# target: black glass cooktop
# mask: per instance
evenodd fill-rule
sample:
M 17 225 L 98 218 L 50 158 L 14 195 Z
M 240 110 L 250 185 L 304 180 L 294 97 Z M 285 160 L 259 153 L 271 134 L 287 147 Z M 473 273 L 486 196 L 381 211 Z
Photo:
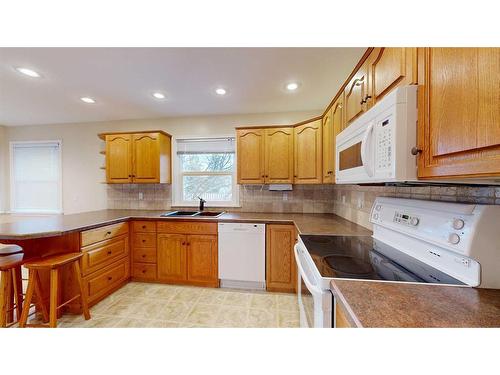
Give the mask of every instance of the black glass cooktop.
M 322 277 L 373 280 L 402 281 L 410 282 L 464 285 L 464 283 L 388 245 L 369 236 L 334 236 L 312 235 L 300 235 L 302 240 Z

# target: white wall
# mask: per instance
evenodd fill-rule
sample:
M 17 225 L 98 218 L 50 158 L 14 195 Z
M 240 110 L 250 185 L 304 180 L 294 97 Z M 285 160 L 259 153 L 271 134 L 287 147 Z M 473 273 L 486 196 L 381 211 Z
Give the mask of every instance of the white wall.
M 318 112 L 300 112 L 236 115 L 205 116 L 201 117 L 166 118 L 146 120 L 127 120 L 89 123 L 25 126 L 0 128 L 0 146 L 2 146 L 2 130 L 5 134 L 4 146 L 8 146 L 8 141 L 57 140 L 62 140 L 63 144 L 62 152 L 63 172 L 63 208 L 65 214 L 103 209 L 107 208 L 106 185 L 101 183 L 105 181 L 105 171 L 98 168 L 104 165 L 104 156 L 98 152 L 104 149 L 104 142 L 97 137 L 97 133 L 112 131 L 131 131 L 164 130 L 174 137 L 208 136 L 223 136 L 234 135 L 234 127 L 239 126 L 292 124 L 319 115 Z M 0 175 L 5 180 L 4 184 L 8 187 L 8 178 L 9 174 L 8 166 Z M 8 192 L 4 195 L 8 206 Z

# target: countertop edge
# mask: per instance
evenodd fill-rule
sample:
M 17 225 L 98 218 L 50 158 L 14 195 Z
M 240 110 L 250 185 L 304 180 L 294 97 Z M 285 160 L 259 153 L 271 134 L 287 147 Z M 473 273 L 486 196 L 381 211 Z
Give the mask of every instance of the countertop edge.
M 339 308 L 343 308 L 346 313 L 346 317 L 348 318 L 350 323 L 357 328 L 363 328 L 363 326 L 351 308 L 349 304 L 338 287 L 335 283 L 335 280 L 332 280 L 330 283 L 331 288 L 330 289 L 336 300 L 338 298 L 341 305 L 343 305 Z M 333 308 L 337 308 L 336 304 Z M 337 301 L 334 302 L 337 304 Z

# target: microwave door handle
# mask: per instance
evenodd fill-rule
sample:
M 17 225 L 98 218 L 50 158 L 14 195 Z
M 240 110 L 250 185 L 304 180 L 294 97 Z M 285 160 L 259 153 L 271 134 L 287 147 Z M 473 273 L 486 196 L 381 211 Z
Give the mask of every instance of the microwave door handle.
M 368 176 L 371 177 L 373 176 L 373 171 L 371 165 L 371 160 L 367 160 L 367 154 L 366 156 L 367 149 L 367 145 L 373 131 L 373 126 L 374 128 L 373 122 L 368 125 L 366 132 L 365 130 L 365 132 L 361 145 L 361 160 L 364 168 Z
M 322 290 L 316 286 L 312 284 L 312 283 L 303 268 L 302 265 L 301 257 L 299 253 L 298 245 L 294 245 L 294 251 L 297 265 L 298 271 L 307 288 L 311 293 L 312 294 L 321 294 Z

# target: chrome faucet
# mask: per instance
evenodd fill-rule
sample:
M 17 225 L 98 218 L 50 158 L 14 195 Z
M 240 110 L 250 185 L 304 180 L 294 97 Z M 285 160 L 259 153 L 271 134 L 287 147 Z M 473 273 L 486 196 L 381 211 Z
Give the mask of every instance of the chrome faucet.
M 204 209 L 204 205 L 206 202 L 207 201 L 202 198 L 198 196 L 197 198 L 199 199 L 199 211 L 203 211 Z

